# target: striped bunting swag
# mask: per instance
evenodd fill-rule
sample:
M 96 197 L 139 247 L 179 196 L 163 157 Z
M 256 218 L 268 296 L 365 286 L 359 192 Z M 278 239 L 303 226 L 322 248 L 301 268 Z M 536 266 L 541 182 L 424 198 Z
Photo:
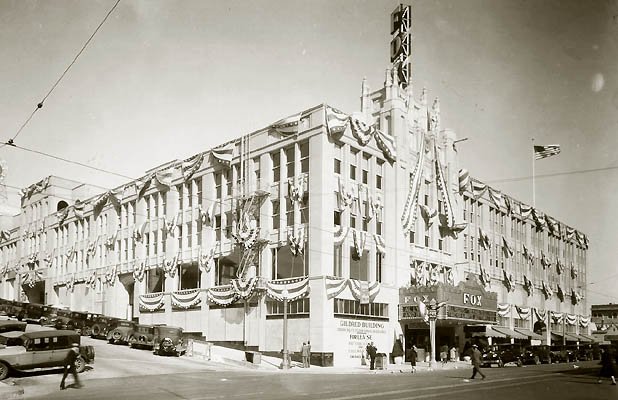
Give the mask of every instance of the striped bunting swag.
M 524 204 L 520 204 L 520 214 L 522 218 L 522 220 L 524 220 L 528 219 L 531 215 L 532 211 L 532 207 Z
M 188 289 L 174 292 L 171 295 L 171 302 L 174 307 L 182 309 L 187 309 L 195 306 L 201 303 L 201 293 L 200 289 Z
M 590 321 L 590 318 L 588 317 L 580 316 L 579 319 L 580 326 L 586 328 L 588 325 Z
M 460 169 L 459 172 L 459 179 L 458 177 L 459 183 L 459 193 L 462 194 L 469 188 L 470 180 L 469 171 L 466 169 Z
M 516 310 L 520 318 L 521 319 L 526 320 L 530 317 L 531 313 L 531 308 L 529 307 L 522 307 L 516 306 Z
M 576 325 L 577 321 L 577 316 L 574 314 L 566 314 L 565 319 L 566 324 L 571 325 Z
M 325 280 L 325 285 L 326 289 L 327 299 L 331 299 L 334 298 L 344 291 L 347 286 L 347 279 L 327 276 Z
M 483 183 L 473 180 L 472 181 L 472 189 L 473 197 L 476 199 L 480 198 L 485 192 L 487 189 L 487 185 Z
M 202 164 L 204 157 L 204 153 L 200 153 L 190 158 L 186 161 L 182 162 L 181 167 L 183 177 L 185 181 L 191 178 L 192 175 L 199 169 Z
M 503 205 L 502 193 L 498 190 L 496 190 L 490 187 L 488 187 L 489 197 L 490 199 L 496 207 L 497 209 L 501 209 Z
M 386 254 L 386 245 L 384 240 L 382 236 L 377 234 L 373 234 L 373 237 L 376 248 L 377 253 L 384 255 Z
M 333 238 L 334 244 L 341 244 L 345 239 L 349 231 L 349 227 L 346 227 L 340 226 L 334 229 L 334 236 Z
M 144 310 L 152 312 L 156 311 L 164 306 L 164 293 L 153 293 L 151 294 L 139 295 L 139 307 Z
M 534 313 L 536 317 L 537 320 L 545 321 L 545 320 L 547 316 L 547 312 L 546 310 L 542 310 L 535 308 L 534 309 Z
M 230 166 L 233 157 L 234 145 L 232 142 L 224 146 L 212 149 L 211 152 L 212 156 L 220 163 L 226 166 Z
M 564 318 L 564 314 L 562 313 L 551 311 L 550 312 L 550 316 L 553 321 L 553 322 L 557 323 L 562 322 L 563 318 Z
M 308 277 L 300 277 L 302 278 L 298 278 L 270 281 L 266 283 L 266 292 L 267 296 L 275 300 L 280 301 L 284 300 L 284 291 L 286 288 L 289 294 L 285 298 L 288 301 L 294 301 L 308 295 L 310 290 Z
M 352 294 L 355 299 L 360 301 L 364 290 L 368 291 L 369 295 L 369 302 L 373 302 L 378 294 L 381 286 L 379 282 L 369 282 L 361 281 L 354 279 L 349 279 L 348 284 L 350 288 Z
M 534 146 L 534 151 L 535 159 L 538 160 L 556 155 L 560 154 L 561 148 L 560 150 L 560 145 L 554 144 L 552 145 L 543 145 L 545 146 L 537 145 Z
M 534 222 L 535 222 L 538 229 L 543 230 L 546 228 L 546 222 L 544 216 L 544 214 L 540 211 L 534 208 L 532 208 L 532 214 Z
M 497 306 L 497 312 L 501 317 L 505 317 L 509 315 L 511 310 L 511 305 L 507 303 L 498 303 Z
M 425 150 L 425 141 L 421 139 L 421 147 L 418 153 L 418 159 L 412 174 L 410 176 L 408 193 L 401 218 L 402 225 L 405 235 L 413 229 L 416 219 L 416 211 L 421 183 L 422 173 L 422 169 L 424 164 Z
M 455 223 L 455 218 L 453 213 L 450 192 L 447 185 L 442 166 L 439 161 L 439 157 L 435 156 L 435 160 L 436 182 L 439 194 L 441 195 L 443 202 L 444 213 L 446 217 L 447 221 L 446 226 L 449 228 L 453 227 Z M 438 155 L 438 148 L 434 140 L 434 154 Z
M 209 288 L 207 294 L 209 300 L 214 303 L 221 306 L 227 306 L 235 302 L 238 298 L 238 294 L 233 288 L 231 284 L 229 285 L 225 285 L 213 287 Z
M 239 279 L 235 279 L 230 282 L 234 290 L 237 294 L 238 298 L 243 299 L 247 299 L 251 297 L 258 282 L 259 278 L 257 277 L 253 277 L 246 280 Z
M 271 128 L 278 132 L 282 136 L 290 136 L 298 134 L 299 128 L 299 123 L 302 113 L 299 113 L 292 116 L 283 119 L 278 121 L 271 125 Z
M 327 130 L 329 135 L 339 134 L 345 131 L 350 122 L 349 116 L 339 110 L 336 109 L 327 105 L 325 108 L 325 114 Z

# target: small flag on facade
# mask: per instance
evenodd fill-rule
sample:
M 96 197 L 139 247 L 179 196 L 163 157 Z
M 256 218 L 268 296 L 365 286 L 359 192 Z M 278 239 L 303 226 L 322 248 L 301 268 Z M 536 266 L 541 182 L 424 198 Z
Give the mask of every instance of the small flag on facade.
M 560 145 L 551 145 L 539 146 L 535 145 L 534 147 L 534 151 L 535 159 L 538 160 L 560 154 L 561 148 L 560 150 Z

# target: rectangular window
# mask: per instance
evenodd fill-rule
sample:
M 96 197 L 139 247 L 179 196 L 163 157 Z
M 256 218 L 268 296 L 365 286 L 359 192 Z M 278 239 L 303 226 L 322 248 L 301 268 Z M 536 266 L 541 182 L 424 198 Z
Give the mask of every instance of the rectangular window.
M 339 243 L 339 245 L 334 245 L 334 249 L 333 254 L 334 257 L 333 262 L 334 272 L 334 276 L 338 277 L 342 277 L 343 275 L 342 264 L 342 247 Z
M 369 252 L 363 249 L 359 259 L 354 247 L 350 247 L 350 278 L 364 281 L 368 281 L 369 265 Z M 355 257 L 358 258 L 355 261 Z
M 352 148 L 350 150 L 349 168 L 350 166 L 350 175 L 349 175 L 351 180 L 356 180 L 357 178 L 357 169 L 358 155 L 359 151 Z
M 337 210 L 335 210 L 334 213 L 334 225 L 336 226 L 340 226 L 341 224 L 341 212 Z
M 334 173 L 337 174 L 341 174 L 341 161 L 337 159 L 334 159 Z
M 272 203 L 273 217 L 272 226 L 273 224 L 273 229 L 279 229 L 280 227 L 280 204 L 278 200 L 273 200 Z
M 147 293 L 159 293 L 163 291 L 163 285 L 164 279 L 163 270 L 158 268 L 154 268 L 146 271 L 147 273 Z
M 194 202 L 194 198 L 193 181 L 189 181 L 186 183 L 187 199 L 187 204 L 188 208 L 192 208 Z
M 362 166 L 362 183 L 364 184 L 368 184 L 369 165 L 369 161 L 371 156 L 365 153 L 363 153 L 362 163 L 361 168 Z
M 411 245 L 415 243 L 415 233 L 414 231 L 410 231 L 409 234 L 409 244 Z
M 381 253 L 377 253 L 376 256 L 376 281 L 378 282 L 382 282 L 382 275 L 383 261 L 383 257 Z
M 308 142 L 304 142 L 299 145 L 300 149 L 301 173 L 308 173 L 309 171 L 309 144 Z
M 300 211 L 301 223 L 305 223 L 305 224 L 309 222 L 309 193 L 305 192 L 302 199 L 300 206 Z
M 203 205 L 202 193 L 203 195 L 203 177 L 198 177 L 200 178 L 196 178 L 195 182 L 196 188 L 196 199 L 199 207 Z
M 425 235 L 424 239 L 424 243 L 425 247 L 430 247 L 430 237 L 427 235 Z
M 236 165 L 229 169 L 226 173 L 226 192 L 227 196 L 231 196 L 233 192 L 233 172 L 234 170 L 238 170 L 238 166 Z
M 377 160 L 376 163 L 376 188 L 378 189 L 382 189 L 383 185 L 382 179 L 383 175 L 383 166 L 384 162 L 381 160 Z
M 350 219 L 349 226 L 352 228 L 356 228 L 356 215 L 352 213 L 350 213 Z
M 279 150 L 278 150 L 271 154 L 271 156 L 273 167 L 273 181 L 275 182 L 279 182 L 280 180 L 280 172 L 281 168 L 280 161 L 280 155 Z
M 216 172 L 214 176 L 215 177 L 216 197 L 217 199 L 221 199 L 222 197 L 222 175 L 220 172 Z
M 178 184 L 180 185 L 176 185 L 176 187 L 178 195 L 178 202 L 179 210 L 183 210 L 184 209 L 183 188 L 184 185 L 182 184 Z
M 285 149 L 286 163 L 286 167 L 287 177 L 293 177 L 294 175 L 295 152 L 295 150 L 294 145 L 293 145 L 291 146 L 290 146 Z
M 179 285 L 178 289 L 182 290 L 200 288 L 200 270 L 196 261 L 191 263 L 184 264 L 179 267 Z
M 158 231 L 154 231 L 153 234 L 153 241 L 152 245 L 153 249 L 153 255 L 157 255 L 158 253 L 158 248 L 159 238 Z
M 287 226 L 291 226 L 294 225 L 294 205 L 288 196 L 286 203 L 286 222 Z

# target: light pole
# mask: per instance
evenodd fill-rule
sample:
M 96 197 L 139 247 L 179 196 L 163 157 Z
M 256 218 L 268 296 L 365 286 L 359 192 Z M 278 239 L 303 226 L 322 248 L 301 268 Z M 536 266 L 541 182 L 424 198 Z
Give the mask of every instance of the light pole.
M 435 358 L 435 334 L 436 322 L 438 314 L 439 309 L 447 303 L 443 302 L 437 303 L 436 298 L 432 298 L 428 305 L 427 312 L 427 316 L 429 321 L 430 335 L 430 367 L 434 369 L 437 365 Z
M 289 356 L 287 338 L 288 340 L 287 325 L 287 315 L 288 297 L 289 293 L 287 289 L 288 288 L 284 288 L 282 292 L 284 309 L 283 310 L 283 357 L 281 365 L 281 369 L 286 370 L 290 368 L 290 361 Z

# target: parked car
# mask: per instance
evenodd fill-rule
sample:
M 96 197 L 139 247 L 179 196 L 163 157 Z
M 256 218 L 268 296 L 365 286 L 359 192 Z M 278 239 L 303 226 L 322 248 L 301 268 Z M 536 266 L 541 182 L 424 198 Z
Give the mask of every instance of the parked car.
M 11 301 L 7 299 L 0 298 L 0 315 L 8 315 L 7 312 L 7 311 L 9 308 Z
M 32 303 L 25 303 L 18 317 L 19 320 L 24 320 L 28 322 L 36 323 L 42 325 L 46 322 L 49 321 L 52 316 L 56 314 L 56 309 L 53 307 L 40 304 Z
M 531 364 L 538 365 L 542 363 L 551 364 L 551 354 L 548 346 L 544 345 L 534 346 L 526 347 L 523 352 L 522 357 L 522 362 L 525 364 Z
M 4 379 L 14 370 L 27 370 L 37 368 L 47 368 L 63 366 L 64 361 L 68 353 L 71 349 L 73 343 L 80 344 L 80 336 L 73 331 L 44 330 L 46 331 L 26 332 L 19 336 L 22 343 L 21 345 L 8 346 L 4 348 L 0 349 L 0 380 Z M 80 353 L 75 362 L 75 365 L 78 372 L 83 372 L 88 364 L 94 362 L 95 354 L 93 346 L 80 346 Z
M 155 330 L 153 325 L 147 325 L 137 324 L 134 329 L 131 333 L 128 340 L 129 346 L 135 348 L 152 348 L 154 343 L 154 338 Z
M 120 319 L 119 318 L 111 317 L 100 315 L 94 315 L 92 319 L 91 332 L 91 337 L 95 338 L 99 338 L 106 339 L 108 331 L 114 328 L 116 324 Z
M 22 337 L 24 333 L 23 331 L 8 331 L 0 333 L 0 348 L 4 348 L 8 346 L 23 346 L 23 342 Z
M 481 367 L 490 367 L 495 364 L 499 367 L 504 367 L 505 364 L 512 363 L 518 366 L 522 366 L 522 357 L 520 348 L 518 346 L 510 345 L 495 345 L 484 351 L 482 355 L 481 363 Z
M 19 319 L 18 317 L 22 310 L 24 306 L 24 303 L 19 301 L 12 300 L 7 304 L 5 305 L 6 309 L 6 314 L 10 317 L 14 317 Z
M 572 350 L 564 346 L 558 345 L 550 346 L 550 350 L 552 361 L 558 363 L 565 362 L 569 362 L 575 358 Z
M 27 324 L 27 323 L 22 321 L 6 320 L 0 320 L 0 333 L 4 332 L 15 331 L 20 331 L 24 332 L 26 328 Z
M 158 355 L 169 355 L 180 356 L 186 352 L 186 344 L 183 338 L 183 329 L 179 327 L 169 326 L 154 326 L 153 354 Z
M 116 326 L 107 333 L 107 339 L 110 344 L 128 344 L 130 336 L 134 332 L 136 325 L 134 322 L 126 320 L 120 320 L 114 325 Z

